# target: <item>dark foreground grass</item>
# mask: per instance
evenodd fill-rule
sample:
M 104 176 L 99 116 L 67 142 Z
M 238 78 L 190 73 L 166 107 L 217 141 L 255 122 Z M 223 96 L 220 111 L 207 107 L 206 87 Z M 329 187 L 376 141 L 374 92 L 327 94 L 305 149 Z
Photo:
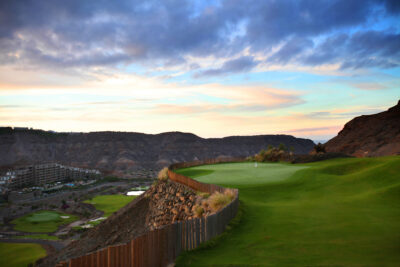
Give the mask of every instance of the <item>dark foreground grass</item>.
M 14 228 L 16 230 L 26 232 L 33 232 L 44 233 L 53 232 L 57 230 L 59 226 L 70 223 L 78 219 L 78 217 L 74 215 L 59 212 L 55 211 L 44 210 L 42 211 L 34 212 L 18 218 L 10 222 L 15 225 Z
M 35 234 L 31 235 L 27 235 L 19 236 L 15 236 L 16 239 L 33 239 L 50 240 L 58 240 L 60 239 L 56 236 L 54 236 L 46 234 Z
M 197 180 L 239 188 L 242 214 L 239 223 L 221 237 L 197 250 L 182 254 L 177 260 L 177 266 L 400 266 L 400 157 L 382 157 L 384 158 L 346 159 L 338 159 L 302 165 L 276 164 L 259 164 L 257 169 L 253 164 L 247 163 L 226 164 L 203 166 L 179 170 L 180 173 L 189 175 L 198 168 L 213 171 L 203 176 L 198 176 Z
M 29 265 L 27 264 L 33 263 L 38 259 L 46 256 L 46 251 L 41 246 L 37 244 L 25 243 L 0 243 L 0 266 L 9 267 L 25 267 Z
M 107 217 L 118 210 L 126 205 L 134 199 L 136 198 L 136 196 L 116 195 L 99 195 L 89 200 L 83 201 L 86 203 L 94 205 L 97 210 L 100 210 L 104 212 L 104 216 Z

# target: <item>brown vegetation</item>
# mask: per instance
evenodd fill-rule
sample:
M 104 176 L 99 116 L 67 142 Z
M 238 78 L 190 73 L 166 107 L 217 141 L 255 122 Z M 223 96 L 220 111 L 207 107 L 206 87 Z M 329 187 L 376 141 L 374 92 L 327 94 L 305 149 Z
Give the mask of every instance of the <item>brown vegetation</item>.
M 231 202 L 231 200 L 230 195 L 218 192 L 214 192 L 207 200 L 208 204 L 212 211 L 215 212 L 221 209 Z
M 158 175 L 158 179 L 161 181 L 165 181 L 168 180 L 168 167 L 164 167 L 163 169 L 159 171 Z

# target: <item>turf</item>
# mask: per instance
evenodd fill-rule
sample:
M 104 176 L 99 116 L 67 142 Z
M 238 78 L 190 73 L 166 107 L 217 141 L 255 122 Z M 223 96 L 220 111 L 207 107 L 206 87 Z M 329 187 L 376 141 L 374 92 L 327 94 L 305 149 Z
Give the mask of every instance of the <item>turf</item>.
M 104 212 L 104 217 L 108 217 L 109 216 L 113 213 L 126 205 L 134 199 L 136 198 L 136 196 L 116 195 L 101 195 L 93 198 L 89 200 L 83 201 L 86 203 L 94 205 L 96 209 Z
M 15 225 L 14 228 L 16 230 L 26 232 L 43 233 L 47 233 L 56 231 L 61 225 L 70 223 L 78 219 L 78 217 L 74 215 L 53 211 L 43 210 L 45 211 L 40 211 L 28 214 L 18 218 L 10 222 Z M 69 218 L 62 219 L 61 216 L 69 216 Z
M 182 169 L 177 172 L 193 178 L 198 178 L 197 180 L 208 183 L 218 184 L 231 187 L 234 186 L 247 187 L 251 187 L 268 183 L 282 181 L 288 178 L 295 172 L 308 167 L 304 166 L 284 164 L 266 163 L 259 164 L 255 167 L 254 163 L 247 162 L 249 163 L 220 164 L 204 166 L 193 168 Z M 209 169 L 205 169 L 206 166 Z
M 223 164 L 203 166 L 179 170 L 178 172 L 189 175 L 197 169 L 213 171 L 203 176 L 197 176 L 197 181 L 210 182 L 240 189 L 241 209 L 243 213 L 238 224 L 221 238 L 217 239 L 213 244 L 181 255 L 177 260 L 177 266 L 400 266 L 400 156 L 392 157 L 354 159 L 338 159 L 302 165 L 276 164 L 259 164 L 257 168 L 248 163 Z
M 29 264 L 34 262 L 38 259 L 46 256 L 46 251 L 41 246 L 37 244 L 25 243 L 0 243 L 0 266 L 15 267 L 25 267 Z

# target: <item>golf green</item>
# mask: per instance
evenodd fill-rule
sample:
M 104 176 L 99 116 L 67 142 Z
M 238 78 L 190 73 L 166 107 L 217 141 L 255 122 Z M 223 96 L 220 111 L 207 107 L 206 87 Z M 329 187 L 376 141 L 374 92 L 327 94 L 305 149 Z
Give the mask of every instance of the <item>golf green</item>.
M 11 223 L 15 225 L 14 228 L 16 230 L 26 232 L 33 232 L 44 233 L 53 232 L 57 230 L 59 226 L 70 223 L 78 219 L 78 217 L 74 215 L 59 212 L 55 211 L 44 210 L 25 215 L 14 220 Z
M 400 156 L 396 157 L 336 159 L 308 164 L 295 165 L 272 163 L 259 163 L 256 168 L 253 163 L 239 163 L 208 165 L 178 170 L 182 174 L 194 176 L 199 181 L 240 188 L 241 215 L 237 224 L 229 231 L 206 246 L 183 254 L 178 258 L 176 266 L 400 266 Z
M 118 210 L 126 205 L 134 199 L 136 198 L 136 196 L 116 195 L 100 195 L 88 200 L 84 201 L 84 203 L 86 203 L 94 205 L 96 209 L 104 212 L 104 216 L 107 217 Z
M 0 243 L 0 266 L 9 267 L 25 267 L 29 265 L 27 264 L 33 263 L 40 258 L 46 256 L 46 251 L 41 245 L 29 243 Z

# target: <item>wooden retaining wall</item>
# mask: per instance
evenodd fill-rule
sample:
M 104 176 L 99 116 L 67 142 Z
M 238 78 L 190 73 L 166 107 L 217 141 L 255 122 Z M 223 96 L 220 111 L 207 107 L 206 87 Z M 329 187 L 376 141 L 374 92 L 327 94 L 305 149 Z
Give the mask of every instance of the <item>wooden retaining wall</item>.
M 66 262 L 60 262 L 55 266 L 60 267 L 138 267 L 155 266 L 164 267 L 173 262 L 182 251 L 187 251 L 197 248 L 201 243 L 205 242 L 222 233 L 231 219 L 235 217 L 238 209 L 239 201 L 238 189 L 234 189 L 236 195 L 232 202 L 219 211 L 206 217 L 177 222 L 148 232 L 127 243 L 104 248 L 92 253 L 76 258 L 71 259 Z M 225 188 L 215 185 L 198 182 L 183 175 L 178 174 L 172 171 L 178 168 L 217 163 L 222 161 L 211 160 L 209 161 L 199 161 L 190 163 L 174 164 L 169 167 L 169 178 L 172 180 L 188 186 L 197 191 L 207 192 L 212 193 L 216 191 L 223 192 Z

